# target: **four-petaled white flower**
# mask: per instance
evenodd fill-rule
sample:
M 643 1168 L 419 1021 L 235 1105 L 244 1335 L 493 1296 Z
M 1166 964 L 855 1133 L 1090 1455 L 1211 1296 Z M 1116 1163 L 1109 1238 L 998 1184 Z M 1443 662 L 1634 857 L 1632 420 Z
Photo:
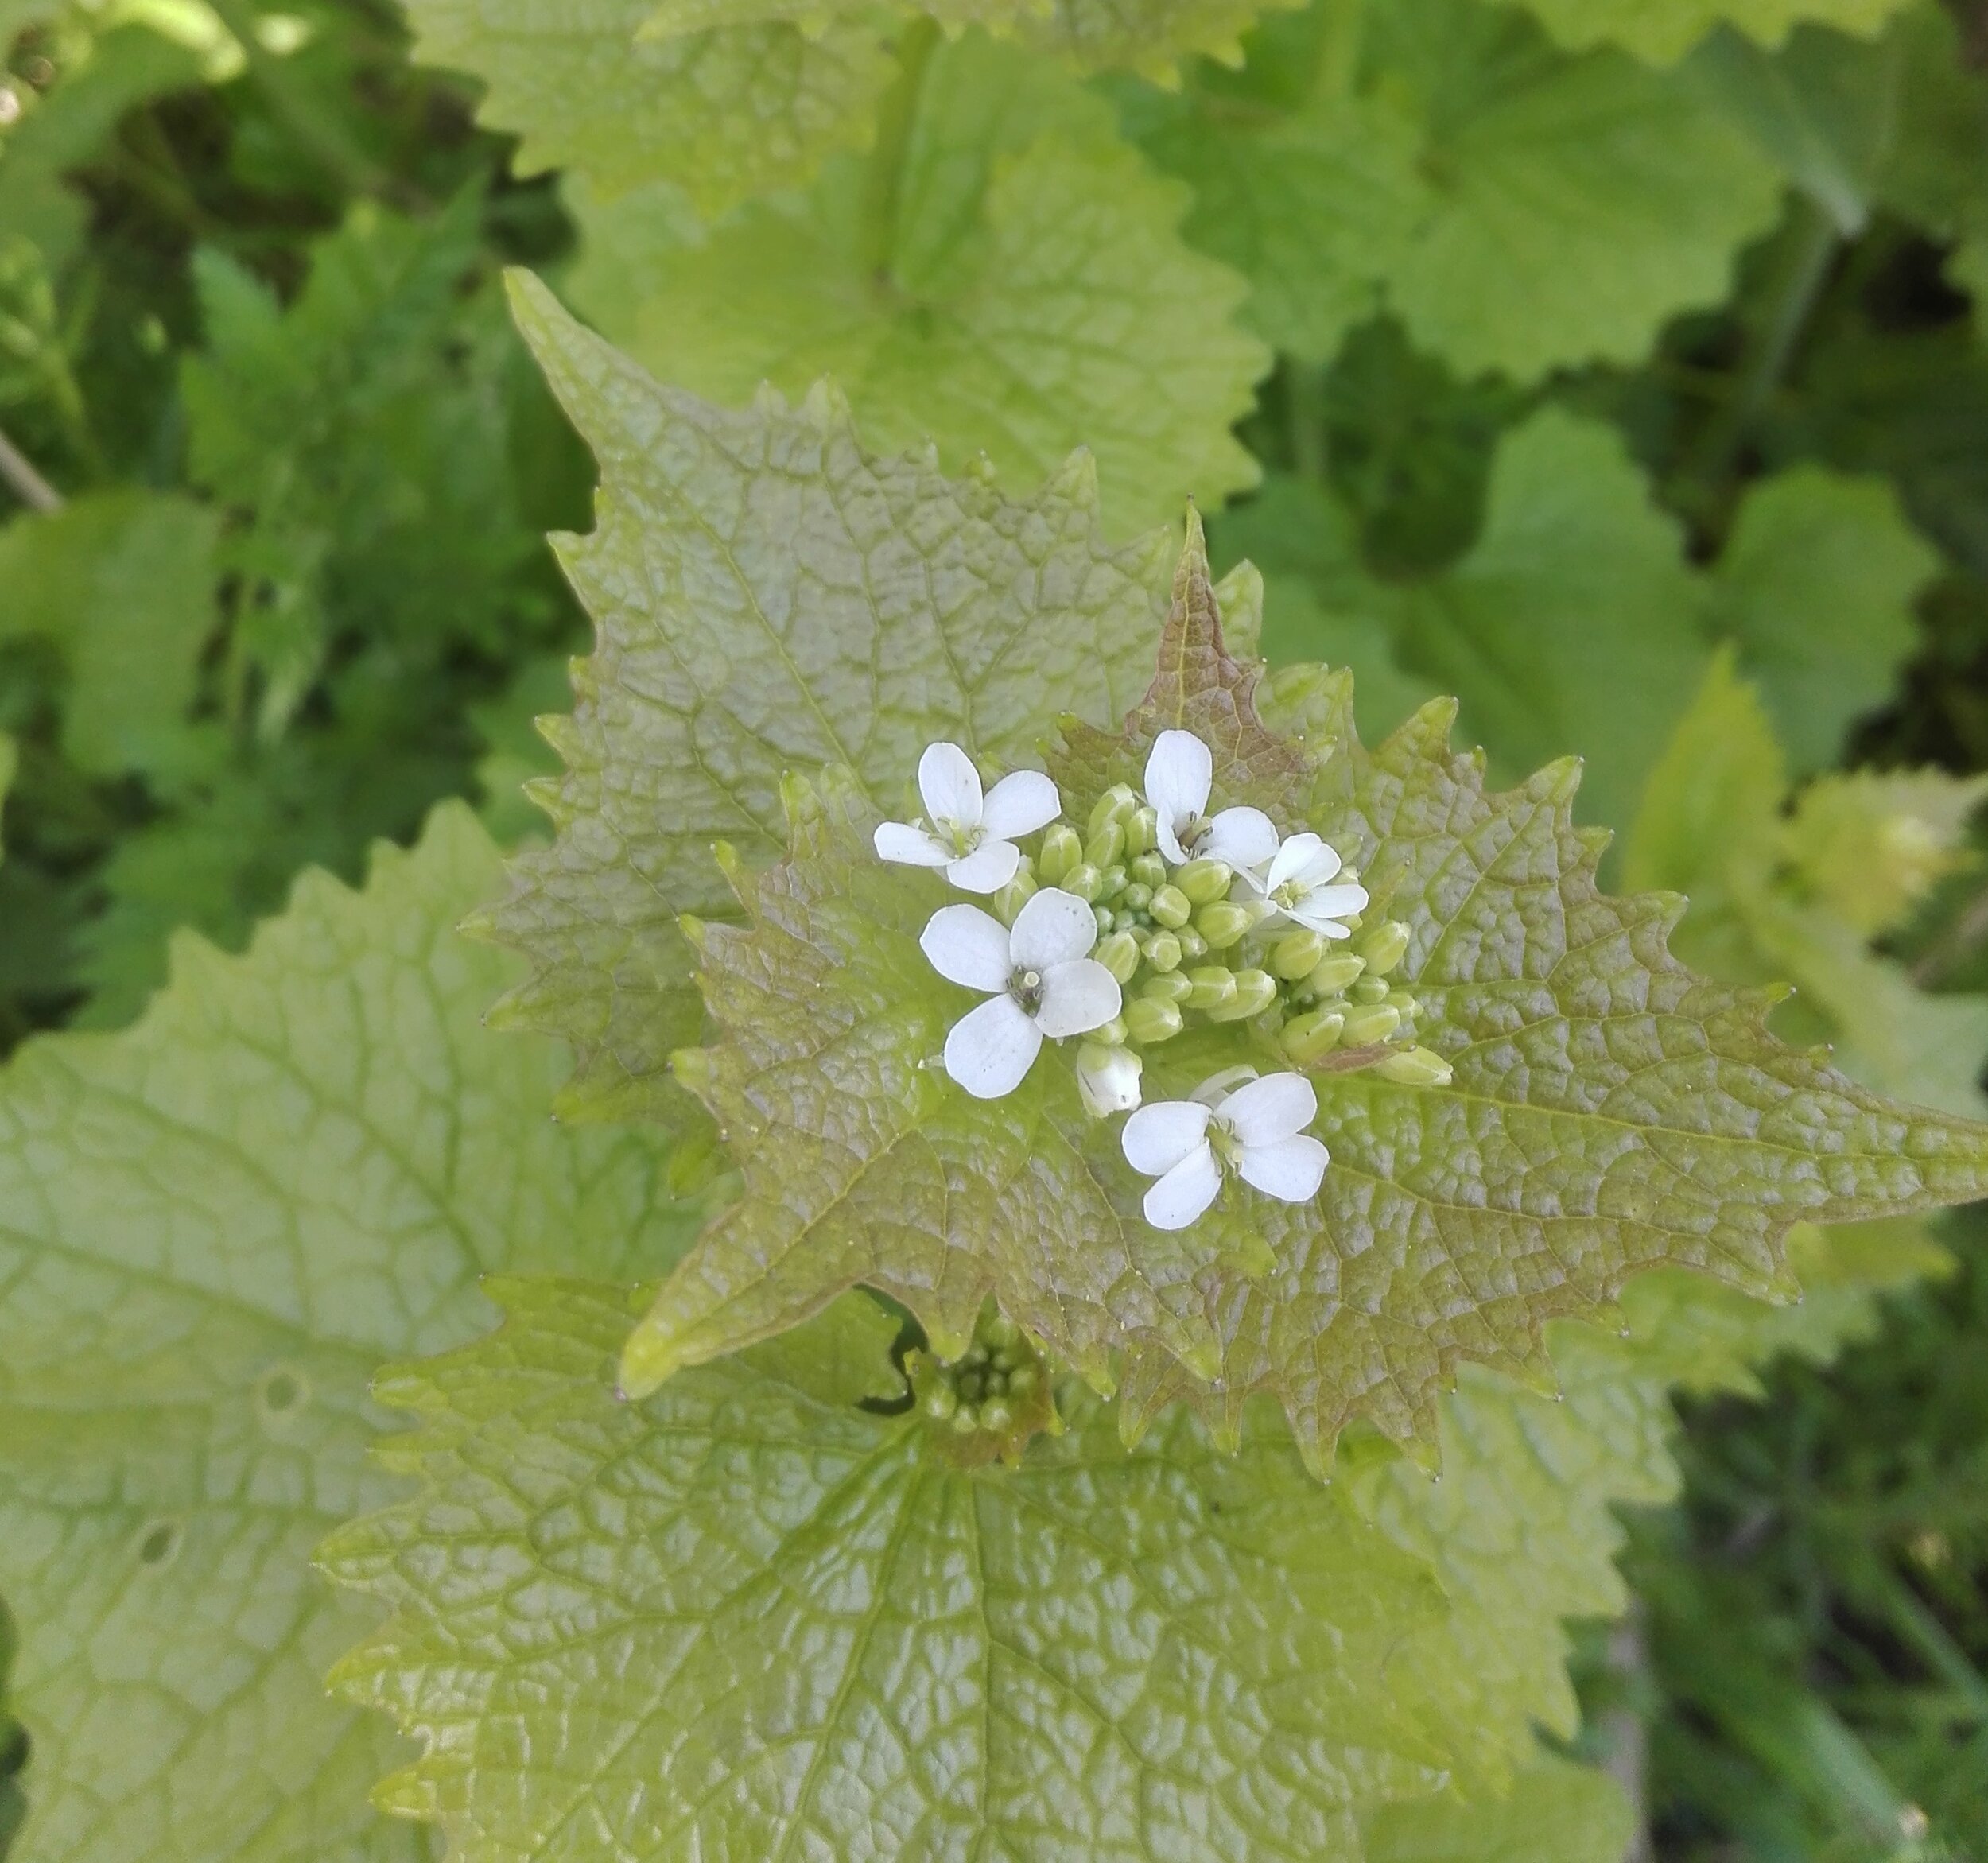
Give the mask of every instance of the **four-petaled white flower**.
M 935 968 L 949 980 L 991 997 L 953 1027 L 945 1046 L 943 1063 L 952 1079 L 977 1099 L 997 1099 L 1012 1091 L 1027 1074 L 1046 1037 L 1069 1037 L 1099 1028 L 1120 1013 L 1121 988 L 1109 968 L 1089 956 L 1098 934 L 1092 906 L 1071 893 L 1054 887 L 1039 891 L 1023 906 L 1011 930 L 975 906 L 960 904 L 941 908 L 929 921 L 919 943 Z
M 1159 1229 L 1176 1230 L 1189 1226 L 1211 1205 L 1229 1170 L 1260 1192 L 1288 1202 L 1303 1202 L 1317 1193 L 1330 1158 L 1326 1145 L 1303 1131 L 1316 1116 L 1318 1103 L 1310 1081 L 1288 1071 L 1254 1079 L 1228 1091 L 1233 1073 L 1206 1081 L 1193 1100 L 1149 1103 L 1128 1117 L 1121 1135 L 1124 1155 L 1134 1169 L 1157 1178 L 1143 1200 L 1147 1221 Z
M 1260 867 L 1274 858 L 1279 844 L 1276 826 L 1261 810 L 1244 805 L 1224 809 L 1210 820 L 1206 814 L 1212 784 L 1212 755 L 1207 745 L 1188 731 L 1171 728 L 1159 734 L 1148 757 L 1144 778 L 1146 800 L 1155 811 L 1157 840 L 1167 860 L 1176 864 L 1196 858 L 1217 859 L 1241 871 Z
M 1370 901 L 1365 888 L 1355 882 L 1333 883 L 1342 865 L 1338 852 L 1316 834 L 1307 832 L 1293 835 L 1283 842 L 1265 869 L 1243 871 L 1245 881 L 1281 915 L 1330 940 L 1350 937 L 1350 928 L 1340 921 L 1363 910 Z
M 1004 776 L 985 794 L 976 767 L 961 747 L 944 741 L 929 745 L 920 759 L 918 781 L 930 822 L 883 822 L 874 833 L 876 853 L 887 861 L 945 869 L 948 879 L 965 891 L 994 894 L 1015 876 L 1021 857 L 1015 840 L 1047 825 L 1061 813 L 1060 797 L 1052 780 L 1040 773 L 1021 770 Z

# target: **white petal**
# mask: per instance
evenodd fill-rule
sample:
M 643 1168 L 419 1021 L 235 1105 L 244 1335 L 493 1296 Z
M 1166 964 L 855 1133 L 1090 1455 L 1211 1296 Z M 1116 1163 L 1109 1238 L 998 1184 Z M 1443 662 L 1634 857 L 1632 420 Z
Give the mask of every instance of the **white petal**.
M 1318 1190 L 1330 1156 L 1327 1147 L 1316 1138 L 1299 1135 L 1265 1147 L 1245 1148 L 1237 1166 L 1239 1174 L 1254 1188 L 1273 1197 L 1295 1203 L 1309 1201 Z
M 1208 834 L 1197 851 L 1205 857 L 1220 860 L 1247 874 L 1273 860 L 1279 849 L 1276 826 L 1261 810 L 1240 805 L 1223 810 L 1213 818 Z
M 1147 1192 L 1143 1207 L 1147 1221 L 1158 1229 L 1176 1230 L 1187 1227 L 1207 1209 L 1221 1189 L 1221 1173 L 1210 1147 L 1203 1143 L 1164 1175 Z
M 1009 933 L 998 921 L 975 906 L 957 904 L 940 908 L 929 921 L 920 938 L 921 947 L 938 974 L 958 984 L 988 992 L 1005 992 L 1014 964 L 1011 956 Z
M 1326 845 L 1318 835 L 1308 832 L 1293 835 L 1284 840 L 1278 848 L 1265 876 L 1265 887 L 1269 891 L 1295 880 L 1317 857 Z M 1334 867 L 1337 871 L 1337 856 L 1334 856 Z
M 997 891 L 1015 876 L 1020 862 L 1019 851 L 1011 842 L 987 839 L 965 857 L 949 862 L 946 870 L 948 881 L 964 891 L 984 895 Z
M 1317 1095 L 1311 1081 L 1299 1073 L 1287 1071 L 1268 1075 L 1240 1087 L 1221 1104 L 1221 1118 L 1245 1147 L 1275 1144 L 1303 1130 L 1317 1116 Z
M 1035 1019 L 1044 1034 L 1057 1038 L 1085 1033 L 1102 1026 L 1119 1013 L 1122 1002 L 1121 988 L 1110 971 L 1096 960 L 1082 958 L 1050 967 L 1042 972 L 1042 999 Z
M 949 848 L 928 830 L 918 825 L 887 821 L 877 827 L 873 837 L 876 854 L 886 861 L 926 867 L 945 866 L 953 857 Z
M 986 795 L 981 824 L 989 836 L 1011 840 L 1045 827 L 1061 813 L 1061 800 L 1055 784 L 1047 776 L 1035 771 L 1016 770 L 1002 778 Z
M 1369 902 L 1367 891 L 1358 884 L 1324 885 L 1305 895 L 1288 913 L 1290 916 L 1327 936 L 1345 936 L 1343 928 L 1333 929 L 1331 922 L 1364 910 Z
M 1085 1051 L 1095 1054 L 1094 1062 L 1088 1065 L 1081 1057 L 1076 1070 L 1078 1085 L 1086 1110 L 1098 1119 L 1133 1110 L 1140 1105 L 1143 1061 L 1137 1054 L 1123 1046 L 1097 1051 L 1094 1045 L 1087 1045 Z
M 918 772 L 919 787 L 928 816 L 935 821 L 952 822 L 964 827 L 978 826 L 982 821 L 983 795 L 980 778 L 972 761 L 960 747 L 944 741 L 929 745 L 921 757 Z
M 1009 936 L 1014 967 L 1043 971 L 1088 955 L 1097 938 L 1097 921 L 1092 907 L 1077 896 L 1059 888 L 1050 887 L 1036 891 L 1019 910 Z
M 949 1077 L 975 1097 L 985 1100 L 1003 1097 L 1020 1084 L 1040 1050 L 1043 1038 L 1035 1024 L 1005 992 L 977 1006 L 952 1028 L 945 1046 L 944 1062 Z
M 1219 1109 L 1228 1096 L 1244 1083 L 1257 1079 L 1258 1069 L 1244 1063 L 1221 1070 L 1203 1081 L 1194 1091 L 1191 1099 L 1213 1109 Z
M 1191 1101 L 1160 1101 L 1143 1105 L 1128 1120 L 1120 1136 L 1125 1157 L 1133 1169 L 1149 1176 L 1163 1176 L 1203 1144 L 1210 1115 L 1206 1106 Z
M 1144 775 L 1145 794 L 1162 824 L 1172 824 L 1205 813 L 1212 780 L 1212 754 L 1207 746 L 1190 732 L 1174 728 L 1160 733 L 1150 754 Z
M 1171 817 L 1156 809 L 1156 839 L 1160 851 L 1168 864 L 1177 866 L 1184 864 L 1190 857 L 1179 843 Z

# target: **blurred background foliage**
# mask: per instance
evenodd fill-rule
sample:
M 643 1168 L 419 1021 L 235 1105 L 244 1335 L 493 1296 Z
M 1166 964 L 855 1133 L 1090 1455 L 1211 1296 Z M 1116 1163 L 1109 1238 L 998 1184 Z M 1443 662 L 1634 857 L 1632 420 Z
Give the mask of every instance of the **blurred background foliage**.
M 1019 486 L 1083 441 L 1098 455 L 1107 521 L 1127 532 L 1201 500 L 1217 557 L 1264 571 L 1267 656 L 1352 664 L 1369 736 L 1440 690 L 1505 778 L 1568 751 L 1586 755 L 1586 818 L 1617 830 L 1616 882 L 1690 893 L 1683 954 L 1728 978 L 1799 985 L 1778 1026 L 1901 1096 L 1979 1113 L 1988 1039 L 1988 879 L 1973 817 L 1988 776 L 1988 13 L 1933 5 L 1501 6 L 1468 0 L 1319 0 L 1234 37 L 1246 13 L 1186 8 L 1093 60 L 1099 14 L 1070 6 L 1007 44 L 827 8 L 811 111 L 776 98 L 761 125 L 701 117 L 634 7 L 514 8 L 540 34 L 482 32 L 475 5 L 414 0 L 421 52 L 389 0 L 0 0 L 0 1050 L 45 1028 L 125 1023 L 159 980 L 176 927 L 236 947 L 311 863 L 355 880 L 371 839 L 409 839 L 435 799 L 468 794 L 505 841 L 536 832 L 519 786 L 551 765 L 530 720 L 567 704 L 564 661 L 585 635 L 543 534 L 587 525 L 592 468 L 509 332 L 496 274 L 526 263 L 661 375 L 720 400 L 836 372 L 876 446 L 934 440 L 953 469 L 982 450 Z M 1583 1751 L 1630 1788 L 1644 1856 L 1700 1859 L 1988 1857 L 1988 1220 L 1951 1224 L 1947 1271 L 1890 1298 L 1839 1362 L 1769 1366 L 1757 1395 L 1683 1400 L 1683 1498 L 1633 1521 L 1631 1617 L 1582 1634 Z M 24 1740 L 1 1732 L 0 1846 L 15 1819 Z

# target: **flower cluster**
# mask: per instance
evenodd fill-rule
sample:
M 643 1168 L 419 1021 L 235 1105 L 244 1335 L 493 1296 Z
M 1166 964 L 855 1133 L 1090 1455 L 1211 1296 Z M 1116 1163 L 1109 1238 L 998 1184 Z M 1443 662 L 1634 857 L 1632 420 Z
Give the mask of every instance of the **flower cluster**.
M 1213 763 L 1209 747 L 1187 731 L 1168 730 L 1156 739 L 1144 770 L 1143 794 L 1119 784 L 1094 801 L 1080 836 L 1047 776 L 1016 771 L 985 790 L 971 759 L 949 743 L 928 747 L 918 772 L 926 819 L 879 826 L 874 843 L 882 859 L 944 869 L 952 883 L 989 901 L 942 906 L 926 925 L 920 945 L 939 974 L 987 998 L 952 1027 L 943 1053 L 945 1072 L 967 1092 L 985 1100 L 1008 1095 L 1027 1076 L 1046 1041 L 1081 1038 L 1075 1065 L 1081 1098 L 1094 1116 L 1130 1112 L 1122 1139 L 1128 1162 L 1156 1181 L 1144 1201 L 1147 1219 L 1162 1229 L 1186 1227 L 1210 1206 L 1228 1175 L 1286 1201 L 1308 1201 L 1322 1181 L 1327 1148 L 1304 1133 L 1318 1112 L 1315 1089 L 1299 1072 L 1232 1069 L 1204 1083 L 1190 1100 L 1141 1105 L 1144 1054 L 1198 1023 L 1248 1025 L 1260 1050 L 1305 1068 L 1338 1050 L 1368 1050 L 1389 1078 L 1428 1085 L 1447 1081 L 1448 1064 L 1408 1041 L 1417 1005 L 1387 980 L 1408 951 L 1408 930 L 1399 922 L 1363 923 L 1369 894 L 1330 845 L 1308 830 L 1283 836 L 1263 811 L 1242 805 L 1209 814 Z M 1043 838 L 1032 856 L 1017 844 L 1039 829 Z

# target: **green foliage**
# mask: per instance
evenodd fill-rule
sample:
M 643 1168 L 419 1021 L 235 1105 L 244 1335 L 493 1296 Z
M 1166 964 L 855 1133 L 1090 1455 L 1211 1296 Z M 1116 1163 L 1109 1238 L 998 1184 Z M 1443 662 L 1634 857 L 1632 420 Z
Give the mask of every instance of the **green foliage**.
M 486 1034 L 479 1018 L 507 966 L 453 937 L 452 923 L 495 882 L 495 852 L 464 809 L 441 811 L 414 853 L 382 848 L 363 894 L 313 876 L 241 959 L 183 940 L 171 986 L 128 1033 L 60 1037 L 31 1044 L 0 1079 L 0 1181 L 10 1217 L 0 1258 L 0 1584 L 22 1628 L 13 1698 L 33 1742 L 25 1855 L 46 1859 L 417 1857 L 422 1842 L 365 1809 L 366 1787 L 396 1752 L 373 1723 L 325 1699 L 323 1670 L 368 1624 L 367 1614 L 312 1582 L 309 1549 L 336 1522 L 394 1493 L 363 1453 L 377 1424 L 367 1382 L 384 1359 L 448 1346 L 479 1329 L 480 1274 L 528 1268 L 631 1272 L 668 1259 L 677 1225 L 654 1148 L 635 1135 L 567 1135 L 544 1120 L 557 1054 Z
M 1906 3 L 1906 0 L 1673 0 L 1672 4 L 1652 6 L 1645 0 L 1527 0 L 1527 5 L 1559 42 L 1579 49 L 1601 44 L 1621 45 L 1656 64 L 1672 64 L 1724 25 L 1736 29 L 1712 40 L 1714 45 L 1753 43 L 1776 46 L 1798 25 L 1811 22 L 1836 28 L 1841 33 L 1872 37 Z

